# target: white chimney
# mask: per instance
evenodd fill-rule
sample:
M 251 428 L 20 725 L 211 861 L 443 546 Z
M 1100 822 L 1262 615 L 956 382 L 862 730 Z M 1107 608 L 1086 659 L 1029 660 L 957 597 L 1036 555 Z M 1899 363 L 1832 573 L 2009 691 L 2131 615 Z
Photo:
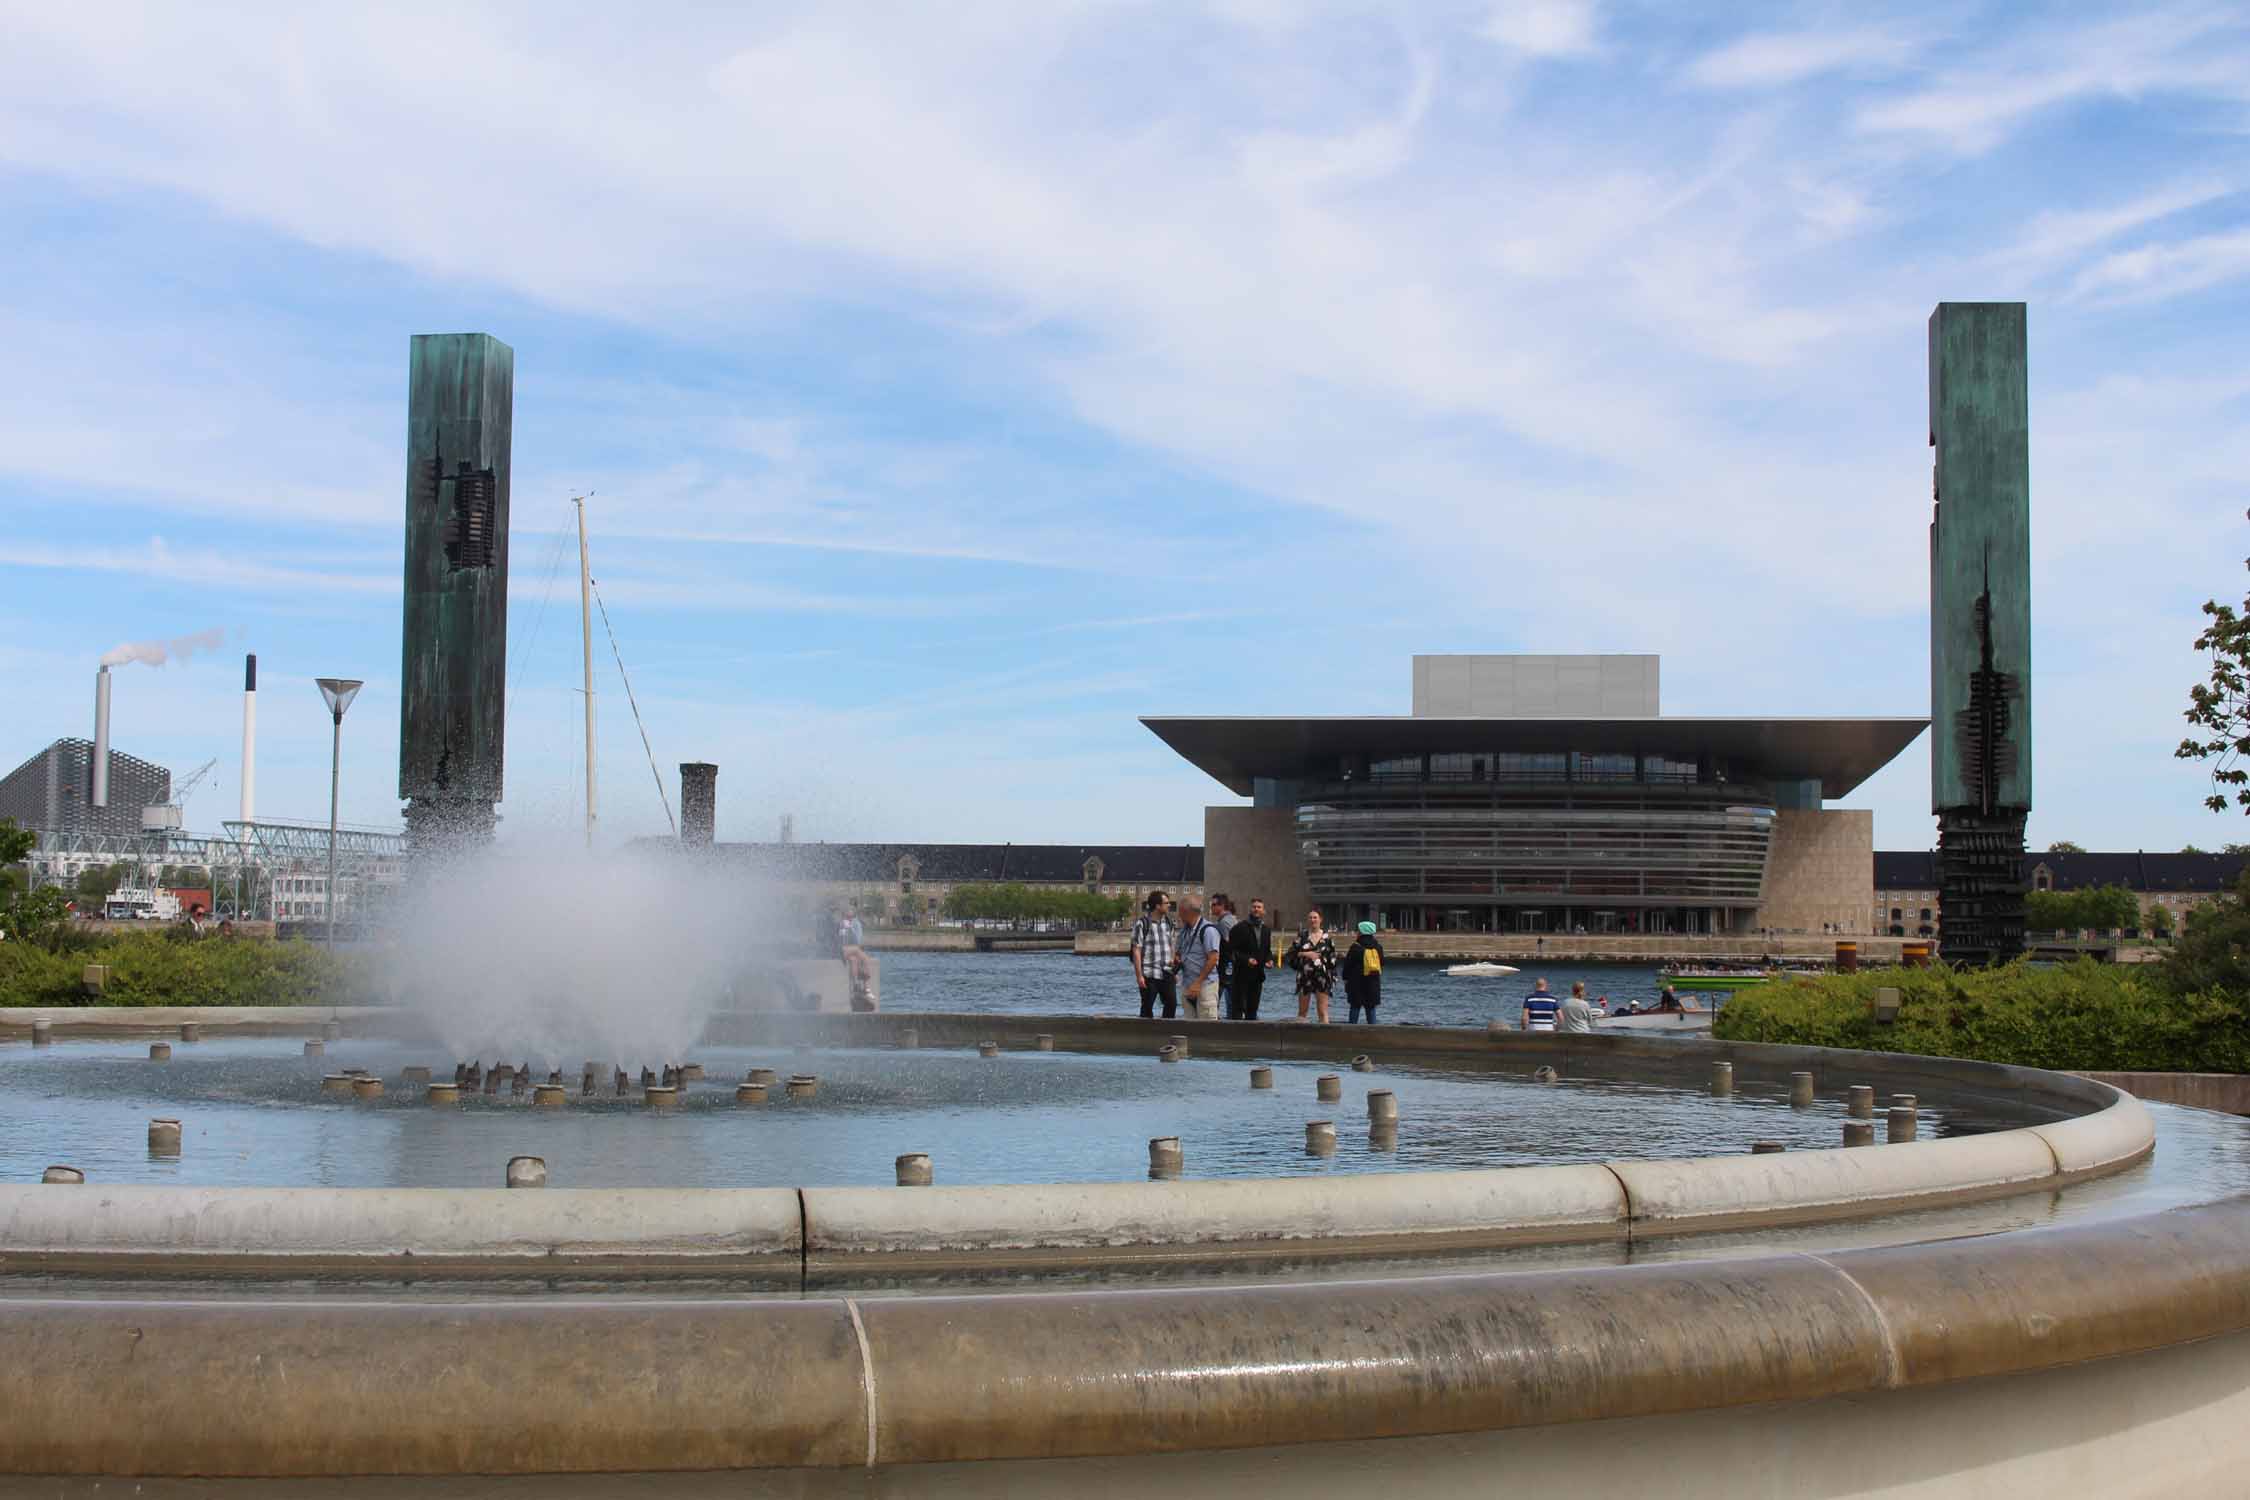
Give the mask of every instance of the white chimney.
M 98 669 L 96 685 L 94 745 L 90 781 L 90 805 L 96 808 L 106 808 L 108 804 L 108 766 L 110 739 L 110 704 L 111 672 L 106 664 Z
M 256 654 L 247 654 L 245 660 L 245 683 L 243 704 L 242 765 L 240 781 L 240 819 L 245 825 L 254 821 L 257 660 Z

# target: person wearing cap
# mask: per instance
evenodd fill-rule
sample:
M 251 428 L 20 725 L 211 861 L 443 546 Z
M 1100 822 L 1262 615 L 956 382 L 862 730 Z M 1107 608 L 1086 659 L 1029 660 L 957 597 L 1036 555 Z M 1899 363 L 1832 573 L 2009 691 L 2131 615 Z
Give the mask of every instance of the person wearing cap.
M 1376 936 L 1376 925 L 1371 921 L 1361 921 L 1357 927 L 1357 937 L 1345 956 L 1342 965 L 1350 1023 L 1372 1023 L 1381 1000 L 1382 948 Z

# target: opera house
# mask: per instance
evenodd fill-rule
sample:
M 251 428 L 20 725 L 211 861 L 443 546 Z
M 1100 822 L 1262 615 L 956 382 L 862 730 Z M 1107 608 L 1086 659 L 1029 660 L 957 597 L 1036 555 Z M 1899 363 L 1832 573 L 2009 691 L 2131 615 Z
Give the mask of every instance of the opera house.
M 1205 885 L 1238 898 L 1264 897 L 1285 924 L 1316 904 L 1335 926 L 1367 919 L 1394 930 L 1708 935 L 1861 930 L 1872 898 L 1873 813 L 1824 805 L 1847 796 L 1912 743 L 1930 722 L 1924 717 L 1834 718 L 1663 717 L 1659 710 L 1659 659 L 1653 655 L 1552 656 L 1436 655 L 1413 658 L 1412 715 L 1329 717 L 1146 717 L 1143 722 L 1177 752 L 1251 805 L 1206 808 Z

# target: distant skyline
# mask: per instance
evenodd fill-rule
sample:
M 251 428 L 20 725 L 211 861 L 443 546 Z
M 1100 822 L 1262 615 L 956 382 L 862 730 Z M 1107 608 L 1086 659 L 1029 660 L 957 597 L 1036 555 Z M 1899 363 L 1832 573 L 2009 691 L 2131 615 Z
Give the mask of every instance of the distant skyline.
M 367 679 L 344 727 L 344 819 L 395 826 L 406 355 L 412 333 L 481 329 L 514 346 L 517 365 L 506 839 L 572 832 L 581 801 L 573 494 L 588 492 L 595 566 L 675 815 L 678 761 L 717 761 L 720 837 L 849 840 L 1199 842 L 1204 804 L 1233 800 L 1140 727 L 1141 714 L 1407 713 L 1414 652 L 1661 652 L 1667 714 L 1927 713 L 1925 318 L 1938 300 L 2026 300 L 2030 315 L 2037 797 L 2029 841 L 2152 851 L 2250 838 L 2250 821 L 2203 811 L 2204 770 L 2176 760 L 2203 599 L 2241 597 L 2250 542 L 2250 13 L 2195 5 L 1668 8 L 1626 3 L 1092 5 L 302 8 L 0 5 L 0 684 L 0 771 L 90 724 L 95 662 L 121 643 L 221 632 L 223 644 L 166 665 L 116 668 L 115 745 L 183 772 L 218 758 L 186 821 L 213 830 L 237 802 L 240 654 L 261 656 L 261 812 L 325 818 L 329 744 L 314 675 Z M 604 839 L 663 832 L 666 818 L 597 619 Z M 1873 808 L 1879 848 L 1930 845 L 1926 738 L 1842 805 Z

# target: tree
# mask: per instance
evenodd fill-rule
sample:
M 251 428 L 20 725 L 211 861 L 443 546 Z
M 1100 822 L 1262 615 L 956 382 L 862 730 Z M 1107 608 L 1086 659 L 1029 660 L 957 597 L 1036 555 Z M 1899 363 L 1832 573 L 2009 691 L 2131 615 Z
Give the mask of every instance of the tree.
M 2142 920 L 2143 930 L 2153 937 L 2161 939 L 2171 937 L 2174 927 L 2174 922 L 2170 909 L 2160 904 L 2147 907 Z
M 0 899 L 5 899 L 30 886 L 29 869 L 19 871 L 16 866 L 25 862 L 36 848 L 37 834 L 20 829 L 12 818 L 0 817 Z
M 2225 812 L 2232 801 L 2250 813 L 2250 769 L 2246 769 L 2245 757 L 2250 755 L 2250 598 L 2246 598 L 2241 611 L 2211 599 L 2201 606 L 2208 622 L 2193 646 L 2209 656 L 2209 679 L 2190 688 L 2190 705 L 2184 714 L 2193 731 L 2176 749 L 2176 757 L 2210 762 L 2211 790 L 2203 801 L 2212 811 Z
M 2250 855 L 2250 842 L 2229 842 L 2222 844 L 2220 852 L 2229 855 Z
M 2250 989 L 2250 872 L 2246 872 L 2231 893 L 2187 913 L 2181 934 L 2162 968 L 2166 981 L 2179 993 L 2198 993 L 2222 988 L 2239 995 Z
M 2183 844 L 2179 852 L 2183 854 L 2199 855 L 2207 852 L 2193 843 Z
M 2049 844 L 2047 852 L 2053 854 L 2077 854 L 2086 852 L 2083 846 L 2074 841 L 2066 840 L 2055 840 Z
M 2084 929 L 2100 931 L 2123 930 L 2138 927 L 2140 920 L 2140 904 L 2135 892 L 2114 884 L 2071 892 L 2033 891 L 2026 896 L 2026 926 L 2032 930 L 2069 932 Z
M 130 868 L 121 862 L 112 865 L 90 867 L 80 873 L 75 882 L 75 890 L 80 899 L 94 909 L 96 914 L 112 892 L 125 883 Z

